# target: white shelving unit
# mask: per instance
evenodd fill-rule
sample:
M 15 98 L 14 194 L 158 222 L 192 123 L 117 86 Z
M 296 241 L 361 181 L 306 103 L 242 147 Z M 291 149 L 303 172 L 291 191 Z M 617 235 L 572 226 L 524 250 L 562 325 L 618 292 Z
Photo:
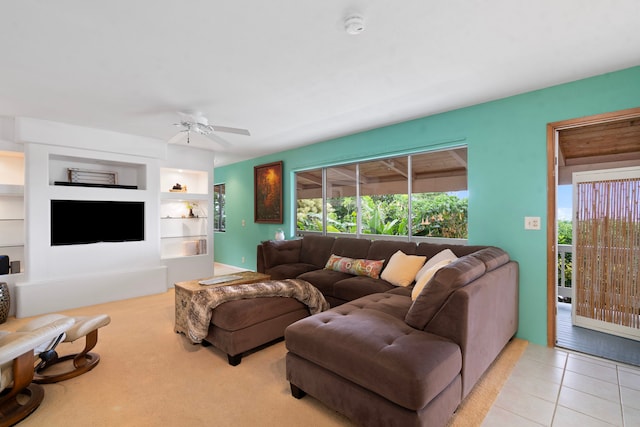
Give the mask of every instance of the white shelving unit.
M 117 190 L 143 190 L 147 189 L 146 176 L 146 165 L 133 163 L 62 155 L 50 154 L 48 163 L 49 169 L 49 185 L 73 186 L 77 189 L 83 184 L 89 186 L 96 184 L 108 185 L 112 183 Z M 72 190 L 89 192 L 98 187 L 90 187 L 90 190 Z M 112 179 L 107 180 L 107 176 Z
M 24 210 L 23 187 L 16 185 L 0 185 L 0 255 L 8 255 L 11 261 L 24 261 L 24 238 L 25 234 L 24 225 Z
M 7 255 L 11 261 L 21 261 L 21 270 L 24 269 L 24 246 L 25 242 L 24 209 L 24 157 L 22 153 L 6 152 L 0 152 L 0 197 L 0 255 Z M 20 273 L 11 271 L 10 277 Z M 0 277 L 0 281 L 8 281 L 3 279 L 4 275 Z
M 174 168 L 160 168 L 160 176 L 160 224 L 161 258 L 169 270 L 168 274 L 170 284 L 180 281 L 191 280 L 210 276 L 213 272 L 213 258 L 212 254 L 213 236 L 211 225 L 208 218 L 212 208 L 212 190 L 210 173 L 206 171 L 190 170 Z M 177 190 L 178 185 L 183 190 Z
M 204 255 L 208 254 L 208 213 L 207 198 L 176 198 L 163 194 L 160 212 L 161 239 L 162 245 L 161 249 L 163 258 L 173 258 L 187 256 Z

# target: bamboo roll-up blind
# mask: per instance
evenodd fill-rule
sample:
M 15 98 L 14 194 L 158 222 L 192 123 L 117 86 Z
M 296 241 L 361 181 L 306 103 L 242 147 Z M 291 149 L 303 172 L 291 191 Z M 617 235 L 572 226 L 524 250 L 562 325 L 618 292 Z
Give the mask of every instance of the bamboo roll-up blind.
M 578 199 L 576 221 L 576 250 L 574 264 L 576 295 L 576 315 L 620 325 L 640 329 L 640 291 L 639 287 L 640 231 L 640 179 L 618 179 L 620 180 L 583 182 L 577 184 Z

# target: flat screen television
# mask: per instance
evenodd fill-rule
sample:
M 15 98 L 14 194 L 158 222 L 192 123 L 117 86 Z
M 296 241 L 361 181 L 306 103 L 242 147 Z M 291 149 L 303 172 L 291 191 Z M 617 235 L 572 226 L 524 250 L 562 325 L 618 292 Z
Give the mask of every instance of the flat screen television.
M 144 241 L 144 202 L 134 201 L 96 201 L 74 200 L 51 200 L 51 246 L 86 244 L 102 242 L 119 242 Z

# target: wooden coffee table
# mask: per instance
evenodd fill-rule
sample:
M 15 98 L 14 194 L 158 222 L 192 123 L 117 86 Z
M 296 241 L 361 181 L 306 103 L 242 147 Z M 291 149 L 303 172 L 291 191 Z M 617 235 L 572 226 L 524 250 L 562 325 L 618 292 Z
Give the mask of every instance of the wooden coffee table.
M 175 324 L 174 328 L 175 332 L 187 335 L 188 327 L 187 322 L 187 318 L 193 294 L 198 292 L 205 291 L 215 285 L 207 286 L 199 284 L 199 281 L 204 279 L 196 279 L 198 280 L 187 281 L 175 283 Z M 251 271 L 243 271 L 241 272 L 226 274 L 223 276 L 242 276 L 236 280 L 224 282 L 224 285 L 237 284 L 242 284 L 255 283 L 269 280 L 271 276 Z M 213 276 L 215 278 L 220 276 Z

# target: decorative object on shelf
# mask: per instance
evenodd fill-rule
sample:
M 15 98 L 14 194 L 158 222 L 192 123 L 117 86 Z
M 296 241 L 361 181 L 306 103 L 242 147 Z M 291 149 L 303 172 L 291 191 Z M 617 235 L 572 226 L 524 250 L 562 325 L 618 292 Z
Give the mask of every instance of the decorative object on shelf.
M 11 299 L 8 284 L 4 282 L 0 282 L 0 323 L 4 323 L 7 319 L 9 312 L 11 303 Z
M 17 274 L 21 272 L 21 265 L 20 261 L 10 261 L 10 270 L 12 274 Z
M 193 209 L 198 207 L 197 203 L 193 202 L 186 202 L 186 206 L 189 211 L 188 216 L 190 218 L 195 218 L 198 216 L 194 214 Z
M 283 203 L 282 198 L 282 175 L 283 161 L 273 162 L 273 163 L 256 166 L 254 168 L 254 222 L 259 223 L 277 223 L 281 224 L 283 222 L 282 207 Z
M 282 229 L 278 229 L 275 233 L 275 240 L 276 240 L 280 241 L 285 240 L 285 235 L 283 230 Z
M 182 185 L 179 183 L 177 183 L 168 191 L 173 192 L 187 192 L 187 187 L 186 185 Z
M 93 170 L 74 168 L 68 168 L 67 171 L 69 183 L 96 184 L 105 185 L 117 185 L 117 172 Z
M 182 256 L 190 256 L 206 254 L 207 252 L 207 243 L 206 239 L 198 239 L 194 240 L 186 241 L 182 243 Z

